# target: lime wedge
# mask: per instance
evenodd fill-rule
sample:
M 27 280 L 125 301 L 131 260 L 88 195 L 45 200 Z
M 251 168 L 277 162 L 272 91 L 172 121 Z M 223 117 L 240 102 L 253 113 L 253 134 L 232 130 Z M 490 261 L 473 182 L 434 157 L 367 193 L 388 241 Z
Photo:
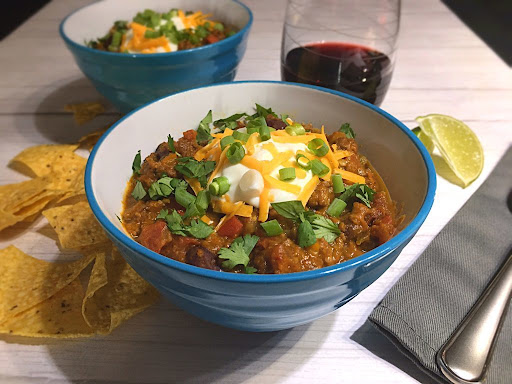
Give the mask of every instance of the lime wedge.
M 422 133 L 428 137 L 435 145 L 443 158 L 455 174 L 463 183 L 465 187 L 467 186 L 479 176 L 483 169 L 484 155 L 481 144 L 474 132 L 465 124 L 461 121 L 449 116 L 437 114 L 431 114 L 429 115 L 416 118 Z
M 424 145 L 429 153 L 432 154 L 433 150 L 434 152 L 435 145 L 431 139 L 422 131 L 420 127 L 417 127 L 412 130 L 413 132 Z

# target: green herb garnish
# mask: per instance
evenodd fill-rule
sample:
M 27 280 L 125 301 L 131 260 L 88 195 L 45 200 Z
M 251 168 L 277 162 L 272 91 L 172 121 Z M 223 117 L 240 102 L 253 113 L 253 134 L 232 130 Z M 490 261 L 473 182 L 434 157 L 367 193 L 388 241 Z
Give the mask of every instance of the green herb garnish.
M 174 144 L 174 140 L 170 134 L 169 134 L 167 138 L 168 140 L 168 145 L 169 149 L 172 153 L 176 153 L 175 145 Z
M 198 161 L 191 157 L 183 157 L 178 160 L 178 164 L 176 164 L 175 169 L 182 174 L 187 177 L 192 178 L 196 178 L 200 183 L 203 188 L 206 187 L 207 179 L 208 175 L 215 169 L 215 161 Z
M 349 123 L 343 123 L 339 129 L 340 132 L 344 133 L 346 137 L 350 139 L 354 139 L 355 138 L 355 134 L 351 127 Z
M 339 199 L 344 201 L 348 203 L 351 198 L 357 198 L 370 208 L 371 207 L 370 202 L 373 201 L 373 197 L 376 192 L 365 184 L 359 184 L 357 183 L 350 186 L 346 187 L 345 191 L 339 196 Z
M 225 259 L 227 260 L 223 262 L 222 266 L 227 269 L 232 269 L 236 266 L 241 264 L 246 268 L 250 260 L 249 256 L 260 237 L 248 234 L 244 236 L 236 238 L 231 244 L 229 248 L 221 248 L 219 251 L 219 258 Z
M 147 194 L 141 182 L 139 181 L 137 181 L 135 186 L 131 194 L 136 200 L 140 200 L 144 198 L 146 195 Z
M 200 144 L 211 141 L 213 137 L 211 136 L 211 132 L 209 124 L 212 123 L 212 111 L 210 110 L 207 114 L 201 121 L 197 129 L 197 133 L 196 140 L 198 144 Z
M 172 178 L 168 177 L 163 177 L 158 180 L 152 184 L 148 190 L 149 196 L 152 200 L 156 200 L 162 197 L 167 197 L 171 195 L 174 189 L 171 185 Z
M 134 174 L 140 174 L 141 164 L 141 151 L 139 150 L 135 156 L 132 165 L 132 170 Z
M 213 231 L 213 228 L 212 228 L 201 220 L 192 220 L 189 225 L 184 224 L 183 219 L 179 213 L 175 209 L 170 213 L 166 210 L 161 210 L 156 219 L 164 219 L 167 223 L 168 228 L 172 234 L 188 237 L 193 237 L 201 239 L 207 238 Z

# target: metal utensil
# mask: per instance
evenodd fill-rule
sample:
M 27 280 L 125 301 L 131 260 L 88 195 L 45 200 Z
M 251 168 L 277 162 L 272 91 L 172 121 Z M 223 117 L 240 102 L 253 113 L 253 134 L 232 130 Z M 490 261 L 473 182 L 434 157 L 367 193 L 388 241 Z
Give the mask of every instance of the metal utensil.
M 453 383 L 464 384 L 482 383 L 484 379 L 492 354 L 494 345 L 507 312 L 512 294 L 512 251 L 505 262 L 474 306 L 454 333 L 436 355 L 437 364 L 446 378 Z M 512 213 L 512 190 L 507 199 L 508 208 Z

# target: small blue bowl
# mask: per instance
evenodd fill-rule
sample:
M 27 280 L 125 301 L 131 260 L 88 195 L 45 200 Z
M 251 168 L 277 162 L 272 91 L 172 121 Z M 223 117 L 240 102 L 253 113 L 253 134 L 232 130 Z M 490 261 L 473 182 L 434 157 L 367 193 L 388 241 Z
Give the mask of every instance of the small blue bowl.
M 254 82 L 235 82 L 204 87 L 171 95 L 136 110 L 112 126 L 95 147 L 88 161 L 85 177 L 86 194 L 95 216 L 131 266 L 167 298 L 181 308 L 203 319 L 228 327 L 251 331 L 272 331 L 289 328 L 312 321 L 333 311 L 349 301 L 378 278 L 390 266 L 423 223 L 433 203 L 436 185 L 436 176 L 432 161 L 426 149 L 412 132 L 394 117 L 374 106 L 351 96 L 319 87 L 291 83 L 258 81 Z M 341 123 L 349 122 L 356 133 L 363 154 L 369 158 L 386 184 L 393 199 L 403 206 L 404 226 L 397 235 L 384 244 L 360 256 L 340 264 L 312 271 L 278 275 L 250 275 L 213 271 L 178 262 L 149 250 L 132 239 L 126 232 L 116 217 L 121 211 L 124 191 L 132 172 L 131 167 L 134 154 L 140 149 L 144 159 L 170 134 L 177 139 L 186 130 L 195 129 L 208 110 L 214 110 L 214 119 L 240 112 L 250 112 L 256 103 L 270 107 L 279 113 L 288 114 L 298 121 L 310 122 L 315 126 L 325 125 L 327 133 L 337 130 Z
M 250 8 L 236 0 L 147 0 L 143 2 L 131 0 L 103 0 L 78 9 L 66 17 L 60 24 L 59 32 L 82 72 L 89 78 L 97 90 L 122 112 L 126 113 L 142 105 L 166 95 L 197 87 L 215 83 L 233 81 L 237 68 L 245 52 L 249 33 L 253 18 Z M 96 50 L 87 47 L 84 42 L 105 35 L 115 20 L 131 20 L 134 15 L 146 8 L 166 13 L 172 8 L 179 8 L 187 10 L 200 10 L 204 13 L 212 13 L 214 19 L 226 22 L 240 30 L 234 35 L 214 44 L 193 49 L 166 53 L 146 54 L 122 54 Z

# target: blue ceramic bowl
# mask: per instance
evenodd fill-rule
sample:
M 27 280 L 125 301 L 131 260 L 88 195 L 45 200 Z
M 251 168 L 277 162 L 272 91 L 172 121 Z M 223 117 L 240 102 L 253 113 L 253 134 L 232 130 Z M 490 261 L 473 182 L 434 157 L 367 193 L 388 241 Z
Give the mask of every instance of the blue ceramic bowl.
M 136 110 L 122 119 L 105 134 L 92 152 L 87 165 L 85 180 L 87 197 L 96 217 L 132 267 L 172 302 L 183 309 L 203 319 L 232 328 L 253 331 L 271 331 L 288 328 L 312 321 L 333 311 L 350 300 L 373 282 L 390 266 L 424 221 L 433 203 L 436 184 L 434 166 L 425 148 L 411 131 L 395 118 L 378 108 L 352 96 L 322 88 L 290 83 L 260 81 L 256 82 L 237 82 L 210 86 L 187 91 L 166 97 Z M 306 272 L 278 275 L 256 275 L 234 274 L 203 269 L 167 258 L 141 246 L 127 235 L 115 215 L 121 213 L 123 193 L 131 174 L 131 166 L 134 154 L 141 149 L 143 158 L 152 152 L 170 134 L 177 139 L 184 130 L 197 128 L 198 123 L 210 109 L 214 111 L 214 119 L 244 111 L 252 111 L 255 102 L 291 116 L 298 121 L 310 121 L 316 126 L 324 124 L 327 132 L 337 130 L 342 122 L 350 122 L 355 132 L 362 151 L 377 169 L 388 187 L 392 198 L 404 206 L 403 212 L 406 216 L 402 230 L 388 242 L 363 255 L 338 265 Z
M 233 81 L 237 68 L 245 52 L 250 28 L 252 24 L 252 14 L 248 7 L 236 0 L 146 0 L 142 2 L 134 0 L 103 0 L 84 7 L 68 15 L 60 24 L 60 34 L 81 70 L 101 94 L 124 113 L 163 96 L 192 88 L 215 83 Z M 131 20 L 134 15 L 145 8 L 166 12 L 172 8 L 179 8 L 187 10 L 200 10 L 204 13 L 212 13 L 214 19 L 223 21 L 239 29 L 238 33 L 217 43 L 193 49 L 166 53 L 148 54 L 122 54 L 95 50 L 87 47 L 84 42 L 105 35 L 115 20 Z

